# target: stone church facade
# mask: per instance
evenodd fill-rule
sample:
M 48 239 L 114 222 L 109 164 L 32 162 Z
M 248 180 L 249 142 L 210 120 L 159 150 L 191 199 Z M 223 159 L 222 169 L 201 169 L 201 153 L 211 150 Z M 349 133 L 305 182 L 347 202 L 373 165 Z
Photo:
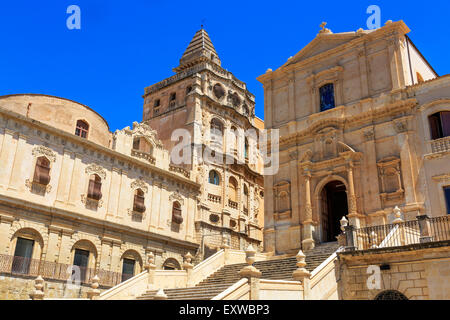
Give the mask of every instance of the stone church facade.
M 153 255 L 156 268 L 167 270 L 181 270 L 187 252 L 198 262 L 222 247 L 244 249 L 250 244 L 258 248 L 262 241 L 263 209 L 263 181 L 255 140 L 244 137 L 243 130 L 253 127 L 258 133 L 264 123 L 254 115 L 254 96 L 247 91 L 245 84 L 220 67 L 220 62 L 207 33 L 202 29 L 195 36 L 174 76 L 146 89 L 143 121 L 113 133 L 104 119 L 89 107 L 67 99 L 39 94 L 19 94 L 0 97 L 0 229 L 0 299 L 27 299 L 33 283 L 29 280 L 41 275 L 48 281 L 48 297 L 85 297 L 86 286 L 96 274 L 100 277 L 100 288 L 109 288 L 144 271 L 149 255 Z M 211 123 L 221 125 L 224 131 L 232 127 L 240 131 L 234 135 L 235 142 L 214 140 L 215 152 L 226 155 L 226 151 L 236 161 L 226 164 L 203 163 L 200 156 L 193 156 L 191 164 L 175 165 L 172 161 L 170 135 L 175 129 L 186 128 L 192 135 L 193 146 L 209 147 L 213 144 L 210 133 Z M 79 267 L 81 290 L 71 290 L 67 283 L 73 265 Z M 155 108 L 149 109 L 156 99 L 160 99 L 159 116 Z M 173 92 L 177 97 L 169 101 L 166 97 Z M 233 150 L 224 149 L 231 144 Z
M 335 33 L 323 27 L 315 39 L 277 70 L 269 70 L 258 78 L 265 88 L 265 126 L 267 130 L 280 130 L 280 170 L 275 176 L 265 176 L 265 220 L 264 241 L 265 251 L 280 254 L 296 253 L 299 249 L 308 250 L 323 242 L 335 241 L 340 232 L 340 220 L 345 216 L 354 228 L 393 223 L 395 206 L 400 207 L 406 220 L 415 219 L 417 215 L 444 216 L 449 213 L 449 180 L 450 80 L 448 76 L 439 77 L 406 34 L 411 30 L 403 23 L 388 21 L 384 27 L 377 30 Z

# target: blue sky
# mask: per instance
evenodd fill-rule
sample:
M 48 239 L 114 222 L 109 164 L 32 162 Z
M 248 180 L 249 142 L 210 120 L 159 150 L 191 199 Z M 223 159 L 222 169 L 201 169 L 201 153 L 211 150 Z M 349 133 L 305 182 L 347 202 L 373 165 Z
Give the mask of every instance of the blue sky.
M 133 121 L 142 121 L 142 95 L 145 87 L 173 75 L 172 68 L 177 66 L 182 54 L 203 21 L 222 62 L 222 66 L 248 85 L 249 90 L 256 96 L 257 105 L 256 114 L 263 119 L 263 88 L 255 79 L 269 68 L 276 69 L 314 38 L 322 21 L 326 21 L 333 32 L 355 31 L 361 27 L 367 29 L 367 7 L 374 4 L 380 6 L 382 25 L 387 20 L 404 20 L 412 31 L 409 36 L 441 76 L 450 73 L 448 18 L 450 10 L 450 1 L 365 1 L 361 0 L 345 1 L 180 1 L 53 0 L 31 0 L 0 1 L 0 30 L 2 42 L 0 53 L 0 95 L 19 93 L 39 93 L 59 96 L 78 101 L 93 108 L 107 120 L 112 131 L 131 125 Z M 81 30 L 70 30 L 66 27 L 67 7 L 74 4 L 81 8 Z

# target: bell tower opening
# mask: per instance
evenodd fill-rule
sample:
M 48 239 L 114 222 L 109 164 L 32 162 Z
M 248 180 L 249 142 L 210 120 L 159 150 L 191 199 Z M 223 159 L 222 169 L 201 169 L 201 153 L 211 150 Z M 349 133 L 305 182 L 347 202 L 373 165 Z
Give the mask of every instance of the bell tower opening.
M 344 184 L 340 181 L 331 181 L 323 187 L 321 194 L 321 226 L 322 236 L 321 238 L 322 242 L 333 242 L 337 240 L 336 238 L 340 233 L 340 219 L 344 216 L 348 214 L 348 206 L 346 188 Z

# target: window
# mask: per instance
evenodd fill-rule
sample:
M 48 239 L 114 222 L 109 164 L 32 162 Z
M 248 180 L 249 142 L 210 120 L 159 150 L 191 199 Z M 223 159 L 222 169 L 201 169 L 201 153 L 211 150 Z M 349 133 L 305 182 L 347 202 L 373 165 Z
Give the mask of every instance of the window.
M 122 282 L 123 282 L 133 277 L 134 276 L 135 264 L 135 260 L 123 258 L 122 278 Z
M 146 208 L 144 204 L 145 199 L 144 194 L 144 193 L 141 189 L 137 189 L 135 193 L 134 200 L 133 211 L 141 213 L 145 212 Z
M 380 293 L 376 296 L 374 300 L 408 300 L 407 297 L 400 292 L 395 290 L 387 290 Z
M 238 185 L 237 181 L 234 177 L 230 177 L 229 182 L 229 199 L 234 202 L 237 202 Z
M 181 224 L 183 221 L 181 207 L 180 203 L 176 202 L 173 203 L 172 217 L 172 221 L 176 223 L 177 224 Z
M 84 138 L 88 138 L 89 126 L 86 121 L 81 120 L 78 120 L 76 126 L 76 130 L 75 135 Z
M 450 186 L 446 186 L 445 188 L 444 186 L 444 192 L 446 204 L 447 210 L 447 214 L 450 214 Z
M 95 175 L 92 175 L 89 181 L 88 193 L 87 197 L 94 200 L 99 200 L 102 198 L 101 187 L 102 186 L 101 179 L 98 175 L 94 174 Z
M 192 90 L 192 86 L 188 86 L 186 89 L 186 94 L 189 94 Z
M 18 237 L 17 240 L 14 256 L 12 267 L 12 272 L 22 274 L 28 274 L 30 268 L 32 256 L 34 245 L 34 241 L 32 240 L 22 238 Z
M 221 146 L 223 142 L 223 127 L 222 123 L 218 120 L 217 119 L 213 119 L 211 122 L 211 126 L 210 131 L 211 142 L 215 143 Z
M 334 86 L 332 83 L 323 86 L 319 89 L 320 97 L 320 111 L 323 111 L 331 109 L 335 107 Z
M 219 175 L 216 171 L 212 170 L 211 172 L 210 170 L 209 177 L 209 183 L 211 184 L 218 185 L 216 186 L 220 185 L 220 179 Z
M 248 210 L 249 196 L 249 191 L 247 186 L 245 184 L 244 187 L 244 197 L 243 201 L 244 213 L 247 214 L 248 214 Z
M 157 108 L 160 106 L 160 99 L 156 99 L 158 100 L 155 100 L 154 107 Z
M 42 185 L 48 185 L 50 181 L 50 174 L 49 176 L 50 170 L 50 161 L 45 157 L 39 157 L 36 162 L 35 170 L 33 180 L 33 182 Z
M 135 138 L 133 141 L 133 149 L 136 150 L 140 150 L 140 140 L 142 139 L 138 138 Z
M 449 136 L 450 136 L 450 111 L 442 111 L 429 116 L 429 121 L 431 133 L 431 139 L 433 140 L 443 138 Z
M 244 154 L 246 160 L 248 160 L 249 156 L 249 143 L 247 138 L 245 138 Z
M 86 278 L 89 260 L 89 258 L 90 252 L 86 250 L 76 249 L 75 252 L 73 265 L 79 267 L 80 271 L 80 278 L 82 282 L 87 280 Z
M 176 93 L 171 93 L 170 96 L 170 101 L 175 101 L 176 99 Z

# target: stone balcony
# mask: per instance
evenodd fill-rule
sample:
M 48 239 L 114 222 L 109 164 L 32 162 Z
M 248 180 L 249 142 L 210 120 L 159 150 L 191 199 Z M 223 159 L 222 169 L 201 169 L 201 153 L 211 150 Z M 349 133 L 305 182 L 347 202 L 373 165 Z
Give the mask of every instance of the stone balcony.
M 155 165 L 156 161 L 156 159 L 150 154 L 146 152 L 141 151 L 134 149 L 132 149 L 131 154 L 131 156 L 146 160 L 147 161 L 151 164 Z
M 430 141 L 432 153 L 450 152 L 450 136 L 442 138 L 434 140 Z

